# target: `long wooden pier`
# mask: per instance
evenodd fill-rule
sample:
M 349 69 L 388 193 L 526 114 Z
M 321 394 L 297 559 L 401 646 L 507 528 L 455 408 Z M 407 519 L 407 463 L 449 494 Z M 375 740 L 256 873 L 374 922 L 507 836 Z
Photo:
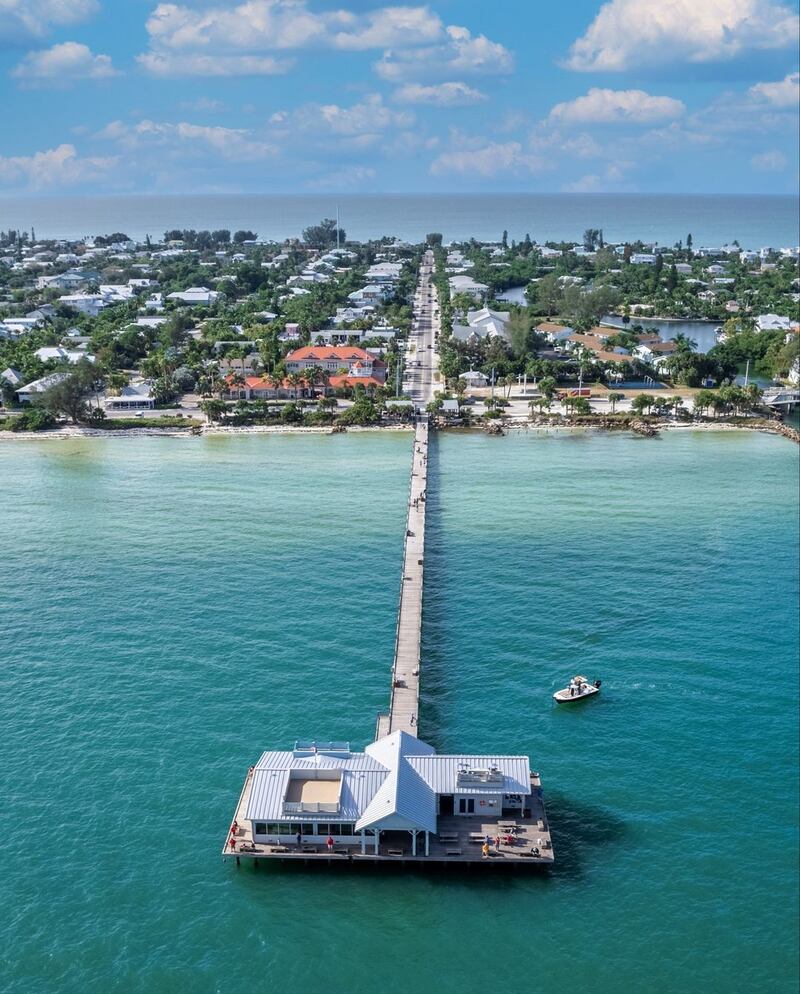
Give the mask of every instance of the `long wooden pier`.
M 418 735 L 422 616 L 428 467 L 429 422 L 425 419 L 417 423 L 415 432 L 407 512 L 397 624 L 391 680 L 391 691 L 389 711 L 378 716 L 376 739 L 400 730 L 414 736 Z

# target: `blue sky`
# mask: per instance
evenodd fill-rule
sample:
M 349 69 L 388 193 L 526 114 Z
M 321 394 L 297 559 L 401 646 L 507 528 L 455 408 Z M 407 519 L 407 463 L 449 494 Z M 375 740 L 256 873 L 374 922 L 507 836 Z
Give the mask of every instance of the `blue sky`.
M 798 180 L 798 9 L 783 0 L 572 0 L 554 4 L 533 0 L 434 0 L 426 5 L 337 0 L 0 0 L 0 194 L 120 194 L 124 193 L 574 191 L 599 192 L 796 192 Z

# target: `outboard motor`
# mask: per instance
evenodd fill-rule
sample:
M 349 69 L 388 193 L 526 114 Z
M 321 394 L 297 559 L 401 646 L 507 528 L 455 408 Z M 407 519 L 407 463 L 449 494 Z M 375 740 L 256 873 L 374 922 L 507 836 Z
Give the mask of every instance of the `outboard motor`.
M 594 682 L 594 684 L 595 688 L 599 689 L 601 687 L 602 681 L 599 679 Z

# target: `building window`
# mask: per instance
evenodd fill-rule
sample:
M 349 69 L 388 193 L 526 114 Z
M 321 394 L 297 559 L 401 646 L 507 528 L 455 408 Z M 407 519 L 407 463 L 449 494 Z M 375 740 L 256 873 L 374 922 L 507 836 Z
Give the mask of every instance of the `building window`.
M 459 798 L 459 814 L 474 814 L 475 802 L 473 798 Z
M 255 823 L 255 834 L 262 835 L 267 835 L 267 828 L 266 823 Z

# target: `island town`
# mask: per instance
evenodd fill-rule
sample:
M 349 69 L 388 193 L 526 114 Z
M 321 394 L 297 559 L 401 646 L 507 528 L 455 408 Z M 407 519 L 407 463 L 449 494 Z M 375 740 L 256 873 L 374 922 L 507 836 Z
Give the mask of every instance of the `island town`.
M 121 231 L 67 242 L 38 237 L 34 231 L 0 231 L 0 435 L 71 430 L 204 431 L 271 427 L 342 430 L 350 426 L 405 425 L 424 408 L 438 427 L 598 424 L 608 428 L 632 423 L 780 425 L 792 422 L 800 396 L 798 247 L 693 246 L 691 235 L 671 246 L 605 242 L 601 229 L 587 229 L 581 242 L 508 241 L 447 243 L 435 232 L 418 245 L 388 237 L 367 242 L 350 241 L 337 222 L 328 219 L 283 242 L 262 241 L 254 231 L 166 230 L 161 238 L 135 242 Z M 413 300 L 424 252 L 430 252 L 440 328 L 423 353 L 414 337 Z M 417 390 L 427 370 L 431 390 Z

